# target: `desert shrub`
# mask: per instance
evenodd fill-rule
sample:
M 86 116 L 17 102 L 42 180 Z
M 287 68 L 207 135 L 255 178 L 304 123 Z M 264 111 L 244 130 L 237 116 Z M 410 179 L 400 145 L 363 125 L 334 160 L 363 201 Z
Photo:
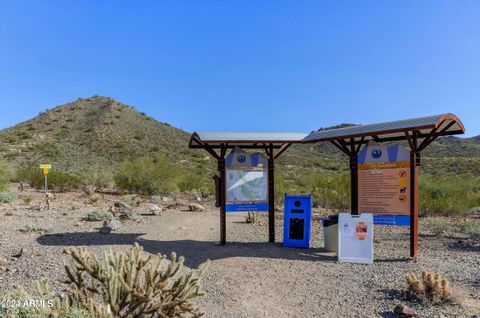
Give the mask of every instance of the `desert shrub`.
M 80 210 L 83 206 L 82 204 L 75 202 L 73 203 L 72 204 L 72 205 L 70 209 L 73 211 L 78 210 Z
M 107 171 L 100 167 L 96 168 L 98 169 L 92 169 L 92 172 L 87 173 L 81 176 L 82 181 L 85 185 L 92 186 L 96 188 L 107 188 L 112 187 L 114 183 L 113 178 L 113 173 L 109 171 Z
M 6 186 L 10 180 L 12 176 L 12 171 L 10 167 L 5 161 L 1 160 L 0 161 L 0 191 L 4 191 L 6 188 Z
M 13 192 L 0 192 L 0 203 L 7 203 L 15 201 L 17 198 L 17 194 Z
M 64 172 L 56 171 L 51 171 L 48 175 L 48 183 L 49 189 L 53 189 L 60 192 L 66 191 L 79 188 L 82 182 L 79 176 Z M 21 168 L 17 170 L 16 176 L 16 180 L 20 182 L 24 182 L 29 184 L 37 189 L 42 189 L 44 186 L 44 176 L 41 170 L 37 168 Z
M 444 173 L 440 173 L 435 175 L 422 174 L 419 181 L 420 210 L 425 214 L 436 213 L 446 214 L 457 213 L 466 213 L 472 208 L 480 205 L 480 186 L 479 179 L 466 175 L 459 176 L 454 174 Z
M 110 215 L 111 217 L 111 213 L 101 210 L 97 210 L 87 214 L 84 219 L 86 221 L 101 221 L 106 220 Z
M 275 181 L 274 186 L 274 198 L 276 203 L 278 204 L 282 204 L 284 195 L 287 191 L 285 179 L 285 177 L 277 170 L 276 172 L 275 170 L 274 181 Z
M 461 232 L 469 236 L 471 239 L 476 240 L 480 240 L 480 223 L 476 223 L 473 221 L 466 221 L 460 225 L 460 228 Z
M 473 214 L 477 214 L 480 213 L 480 207 L 474 207 L 470 209 L 469 212 L 469 213 Z
M 199 272 L 184 272 L 183 257 L 177 258 L 176 254 L 172 253 L 168 261 L 165 256 L 160 255 L 155 261 L 151 254 L 148 258 L 142 257 L 143 248 L 136 244 L 126 253 L 107 252 L 102 259 L 82 248 L 81 249 L 69 248 L 67 253 L 72 256 L 70 261 L 65 263 L 66 278 L 63 282 L 68 286 L 66 296 L 55 296 L 51 291 L 46 281 L 36 282 L 37 289 L 33 294 L 29 294 L 23 287 L 16 287 L 13 293 L 0 297 L 1 301 L 12 300 L 43 300 L 48 306 L 32 307 L 8 308 L 0 309 L 0 316 L 10 318 L 24 317 L 53 318 L 123 318 L 146 317 L 199 317 L 204 315 L 197 306 L 192 303 L 193 299 L 205 294 L 199 281 L 206 265 L 202 265 Z
M 25 195 L 21 197 L 22 200 L 25 205 L 29 205 L 32 202 L 33 198 L 31 195 Z
M 19 229 L 19 231 L 24 233 L 37 232 L 42 232 L 43 230 L 36 224 L 30 223 Z
M 212 193 L 213 180 L 206 178 L 206 176 L 200 173 L 185 173 L 179 178 L 178 185 L 180 192 L 193 192 L 199 194 L 203 196 Z
M 420 299 L 435 303 L 439 303 L 448 302 L 452 301 L 453 290 L 448 280 L 439 273 L 423 271 L 421 277 L 417 278 L 415 274 L 411 273 L 406 275 L 407 286 L 408 284 L 407 290 L 410 294 L 420 298 Z
M 153 158 L 147 157 L 138 158 L 132 161 L 125 161 L 119 168 L 114 178 L 116 184 L 121 190 L 148 195 L 167 193 L 178 191 L 177 181 L 178 177 L 179 169 L 167 159 L 162 156 Z
M 347 174 L 323 173 L 307 176 L 299 183 L 303 182 L 307 193 L 312 193 L 314 200 L 318 202 L 322 206 L 328 208 L 332 208 L 346 210 L 350 208 L 350 176 Z
M 449 228 L 450 227 L 448 223 L 445 218 L 441 217 L 428 217 L 423 219 L 422 218 L 422 222 L 427 228 L 429 230 L 435 235 L 440 235 L 446 232 Z

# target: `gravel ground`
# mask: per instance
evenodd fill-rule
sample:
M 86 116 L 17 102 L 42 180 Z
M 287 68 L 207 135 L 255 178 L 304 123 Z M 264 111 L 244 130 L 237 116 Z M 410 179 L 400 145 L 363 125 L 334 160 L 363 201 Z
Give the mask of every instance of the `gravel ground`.
M 168 253 L 175 251 L 186 258 L 188 268 L 196 268 L 209 258 L 211 262 L 202 282 L 208 294 L 197 301 L 209 317 L 394 317 L 392 310 L 399 303 L 404 303 L 416 309 L 421 317 L 472 317 L 480 314 L 480 247 L 467 244 L 461 234 L 449 233 L 441 237 L 429 235 L 428 229 L 422 228 L 420 240 L 420 256 L 417 263 L 408 259 L 408 229 L 376 226 L 375 231 L 375 261 L 374 265 L 340 264 L 336 261 L 336 255 L 323 250 L 323 237 L 318 216 L 313 220 L 312 249 L 286 249 L 281 246 L 283 221 L 280 212 L 276 223 L 277 243 L 269 245 L 266 215 L 262 215 L 256 224 L 246 224 L 244 214 L 229 214 L 227 218 L 227 246 L 220 246 L 217 242 L 219 235 L 219 212 L 208 202 L 200 202 L 208 208 L 205 212 L 188 212 L 178 208 L 165 210 L 161 216 L 138 215 L 133 221 L 127 221 L 119 230 L 107 235 L 97 234 L 101 223 L 80 221 L 88 212 L 111 206 L 118 197 L 107 196 L 92 205 L 88 196 L 78 193 L 59 194 L 51 211 L 38 211 L 30 208 L 41 204 L 42 193 L 30 191 L 33 201 L 26 206 L 20 198 L 14 203 L 0 204 L 0 258 L 7 259 L 7 265 L 0 270 L 0 293 L 10 292 L 14 284 L 30 286 L 33 280 L 48 278 L 53 289 L 61 291 L 63 287 L 57 280 L 63 276 L 62 260 L 65 256 L 62 252 L 69 246 L 86 246 L 98 253 L 110 247 L 118 251 L 127 250 L 134 242 L 139 242 L 148 253 Z M 410 272 L 420 273 L 423 269 L 443 273 L 449 279 L 459 295 L 460 305 L 434 306 L 407 302 L 398 291 L 405 288 L 404 276 Z M 22 249 L 22 257 L 11 258 Z M 25 228 L 36 229 L 29 232 L 18 231 Z M 82 206 L 76 210 L 71 209 L 72 205 Z M 145 208 L 140 204 L 139 211 Z

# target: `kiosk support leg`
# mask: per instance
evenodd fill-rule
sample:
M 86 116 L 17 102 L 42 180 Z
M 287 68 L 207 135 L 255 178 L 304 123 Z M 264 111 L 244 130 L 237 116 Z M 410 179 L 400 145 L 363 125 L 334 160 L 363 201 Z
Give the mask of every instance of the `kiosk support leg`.
M 419 206 L 418 189 L 418 167 L 420 164 L 420 153 L 411 150 L 410 155 L 410 256 L 415 262 L 418 255 L 418 239 L 419 229 L 418 210 Z
M 354 153 L 350 155 L 350 161 L 351 183 L 351 214 L 356 215 L 358 214 L 358 168 L 357 155 Z
M 220 158 L 219 160 L 218 158 L 218 169 L 220 176 L 219 185 L 219 189 L 220 217 L 220 244 L 225 246 L 226 242 L 226 220 L 225 197 L 225 160 L 224 158 Z
M 274 189 L 274 163 L 273 150 L 271 146 L 270 151 L 270 155 L 268 159 L 268 187 L 269 209 L 268 213 L 269 223 L 269 242 L 274 244 L 275 240 L 275 212 Z

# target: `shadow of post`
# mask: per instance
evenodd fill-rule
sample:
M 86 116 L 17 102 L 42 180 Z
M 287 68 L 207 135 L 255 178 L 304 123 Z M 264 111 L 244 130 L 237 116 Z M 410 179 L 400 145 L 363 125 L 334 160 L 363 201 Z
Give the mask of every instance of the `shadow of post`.
M 180 240 L 170 241 L 150 240 L 142 239 L 143 233 L 119 233 L 101 234 L 94 232 L 79 232 L 75 233 L 57 233 L 40 236 L 37 240 L 41 245 L 50 246 L 62 246 L 66 247 L 73 246 L 128 245 L 132 245 L 136 242 L 142 246 L 146 252 L 154 254 L 169 254 L 174 251 L 178 254 L 185 257 L 185 265 L 191 268 L 195 268 L 208 259 L 213 260 L 236 257 L 247 257 L 280 259 L 295 260 L 336 262 L 336 256 L 331 253 L 327 253 L 323 248 L 299 249 L 291 248 L 283 248 L 282 244 L 277 244 L 253 242 L 231 242 L 224 246 L 212 241 Z

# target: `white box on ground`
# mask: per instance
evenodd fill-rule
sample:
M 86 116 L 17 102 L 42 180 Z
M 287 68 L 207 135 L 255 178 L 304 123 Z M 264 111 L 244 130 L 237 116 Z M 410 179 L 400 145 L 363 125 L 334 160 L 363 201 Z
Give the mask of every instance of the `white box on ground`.
M 373 215 L 370 213 L 364 213 L 357 215 L 353 215 L 349 213 L 339 213 L 338 228 L 338 261 L 342 263 L 347 262 L 356 263 L 373 264 Z

